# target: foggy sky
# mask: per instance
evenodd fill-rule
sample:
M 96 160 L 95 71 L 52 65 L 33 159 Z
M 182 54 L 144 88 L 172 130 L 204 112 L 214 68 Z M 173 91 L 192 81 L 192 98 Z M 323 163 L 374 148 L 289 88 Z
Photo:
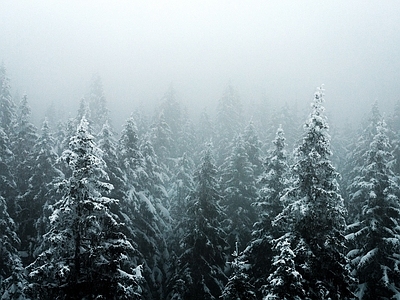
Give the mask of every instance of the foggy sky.
M 158 101 L 172 83 L 183 103 L 195 109 L 215 106 L 229 81 L 238 90 L 243 102 L 259 100 L 264 92 L 268 101 L 281 103 L 295 101 L 301 105 L 309 103 L 317 86 L 325 84 L 327 110 L 339 117 L 369 108 L 376 99 L 387 113 L 400 98 L 400 1 L 350 1 L 222 1 L 122 1 L 74 0 L 64 1 L 0 0 L 0 58 L 6 65 L 13 89 L 21 95 L 26 92 L 34 113 L 53 102 L 62 103 L 74 114 L 79 101 L 88 91 L 93 73 L 98 73 L 102 78 L 107 100 L 112 113 L 126 118 L 135 107 Z

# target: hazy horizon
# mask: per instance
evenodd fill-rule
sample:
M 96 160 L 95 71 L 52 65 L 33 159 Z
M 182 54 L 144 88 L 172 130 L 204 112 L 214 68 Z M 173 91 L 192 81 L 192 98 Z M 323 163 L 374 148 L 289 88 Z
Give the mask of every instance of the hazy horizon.
M 335 118 L 351 117 L 369 110 L 373 102 L 377 101 L 384 111 L 388 112 L 400 98 L 398 79 L 400 74 L 400 1 L 337 1 L 330 3 L 314 1 L 121 1 L 14 1 L 4 0 L 0 12 L 0 59 L 5 63 L 13 90 L 21 96 L 25 93 L 36 118 L 53 102 L 73 115 L 80 99 L 88 93 L 93 74 L 99 74 L 102 79 L 107 100 L 113 117 L 126 118 L 138 106 L 154 105 L 172 84 L 176 90 L 180 101 L 192 111 L 215 107 L 229 82 L 237 89 L 244 104 L 262 100 L 263 95 L 273 106 L 296 101 L 301 109 L 312 100 L 315 87 L 325 84 L 327 112 Z

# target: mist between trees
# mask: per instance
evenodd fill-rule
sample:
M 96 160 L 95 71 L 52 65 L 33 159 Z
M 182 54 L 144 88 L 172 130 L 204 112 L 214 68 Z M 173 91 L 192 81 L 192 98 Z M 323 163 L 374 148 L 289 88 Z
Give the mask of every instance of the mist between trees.
M 399 182 L 400 166 L 400 102 L 383 117 L 376 102 L 360 124 L 329 127 L 324 107 L 324 87 L 317 88 L 308 111 L 288 104 L 273 110 L 264 102 L 251 113 L 245 113 L 235 87 L 229 84 L 222 94 L 214 115 L 204 111 L 195 120 L 177 99 L 175 90 L 170 87 L 151 116 L 140 110 L 134 111 L 119 131 L 114 127 L 100 77 L 94 75 L 88 97 L 82 100 L 75 118 L 62 119 L 54 106 L 49 108 L 40 130 L 32 123 L 28 95 L 15 100 L 11 95 L 11 86 L 4 64 L 0 67 L 0 299 L 334 299 L 398 299 L 400 295 L 400 226 Z

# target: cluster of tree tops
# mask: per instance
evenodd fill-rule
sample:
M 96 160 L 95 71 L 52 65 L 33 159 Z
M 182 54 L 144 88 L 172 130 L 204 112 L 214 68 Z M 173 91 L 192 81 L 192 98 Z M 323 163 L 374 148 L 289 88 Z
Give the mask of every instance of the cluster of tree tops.
M 205 112 L 197 126 L 188 118 L 172 89 L 167 92 L 152 122 L 142 114 L 136 113 L 126 121 L 118 137 L 109 121 L 107 105 L 100 79 L 95 77 L 88 101 L 82 100 L 77 116 L 52 128 L 46 119 L 39 131 L 30 121 L 30 110 L 25 95 L 17 105 L 10 95 L 10 84 L 3 64 L 0 70 L 0 291 L 1 299 L 255 299 L 397 299 L 400 295 L 400 204 L 399 200 L 400 148 L 400 104 L 385 121 L 375 104 L 369 117 L 359 129 L 335 133 L 332 146 L 323 106 L 324 92 L 320 87 L 315 93 L 310 113 L 303 124 L 287 106 L 269 119 L 256 117 L 244 125 L 239 98 L 230 85 L 220 99 L 215 122 Z

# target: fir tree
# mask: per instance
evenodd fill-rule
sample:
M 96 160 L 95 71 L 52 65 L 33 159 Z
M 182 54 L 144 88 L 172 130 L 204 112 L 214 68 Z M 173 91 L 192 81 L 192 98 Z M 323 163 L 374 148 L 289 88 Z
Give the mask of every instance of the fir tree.
M 9 137 L 12 130 L 12 125 L 14 122 L 16 115 L 15 111 L 16 107 L 14 102 L 11 96 L 11 89 L 9 81 L 4 63 L 0 64 L 0 126 Z
M 58 298 L 67 299 L 103 298 L 110 299 L 134 299 L 139 297 L 137 289 L 138 285 L 137 279 L 132 272 L 132 263 L 130 258 L 135 249 L 121 231 L 122 224 L 118 221 L 118 217 L 110 211 L 110 206 L 118 201 L 102 196 L 111 190 L 113 186 L 100 180 L 108 178 L 104 170 L 104 162 L 101 158 L 101 150 L 97 147 L 88 131 L 88 122 L 83 118 L 75 135 L 71 140 L 69 150 L 64 151 L 62 158 L 71 168 L 72 176 L 60 182 L 59 187 L 63 192 L 63 198 L 53 205 L 54 210 L 50 218 L 50 230 L 45 235 L 41 247 L 42 251 L 34 263 L 29 266 L 32 283 L 28 286 L 33 299 L 54 299 Z
M 249 160 L 243 139 L 240 135 L 234 139 L 232 147 L 232 152 L 225 162 L 222 166 L 221 177 L 221 185 L 223 192 L 223 199 L 222 203 L 224 207 L 225 212 L 229 219 L 229 223 L 226 229 L 228 236 L 228 242 L 232 247 L 237 241 L 242 249 L 247 245 L 251 238 L 251 229 L 256 219 L 256 215 L 252 204 L 256 196 L 256 191 L 253 165 Z
M 11 136 L 12 149 L 14 156 L 14 171 L 17 187 L 20 194 L 21 195 L 25 193 L 28 187 L 28 181 L 32 171 L 31 152 L 37 139 L 37 129 L 30 121 L 31 110 L 28 104 L 26 95 L 24 95 L 21 100 L 18 110 L 17 116 L 13 125 L 13 133 Z M 21 208 L 25 210 L 25 207 Z
M 20 241 L 15 231 L 15 223 L 9 215 L 7 211 L 7 207 L 5 199 L 0 195 L 0 269 L 0 298 L 3 300 L 11 300 L 16 299 L 21 300 L 28 299 L 25 294 L 24 289 L 27 283 L 24 273 L 24 269 L 20 258 L 17 249 Z
M 94 75 L 92 79 L 92 83 L 91 84 L 89 101 L 88 105 L 90 109 L 91 113 L 91 118 L 93 121 L 93 131 L 96 135 L 100 132 L 106 122 L 110 123 L 109 115 L 109 111 L 107 107 L 107 102 L 104 93 L 104 91 L 101 79 L 99 75 Z M 85 116 L 88 117 L 90 116 Z
M 227 300 L 235 299 L 236 300 L 256 300 L 256 295 L 254 291 L 253 292 L 254 287 L 249 283 L 249 277 L 246 273 L 246 261 L 243 261 L 243 256 L 240 256 L 238 250 L 238 246 L 236 243 L 236 249 L 232 255 L 234 259 L 230 264 L 233 272 L 228 281 L 225 287 L 221 297 L 222 299 Z
M 216 146 L 218 151 L 218 156 L 217 160 L 218 164 L 220 166 L 229 155 L 230 151 L 228 147 L 230 143 L 236 135 L 240 133 L 242 128 L 242 109 L 238 93 L 235 90 L 231 84 L 229 84 L 219 102 L 218 107 L 217 113 L 216 132 L 217 142 Z
M 399 224 L 400 216 L 399 187 L 393 180 L 394 176 L 392 165 L 394 158 L 390 152 L 390 146 L 385 123 L 379 122 L 372 142 L 364 155 L 364 165 L 360 168 L 361 173 L 353 181 L 351 185 L 353 192 L 351 200 L 361 204 L 357 221 L 349 226 L 349 237 L 351 250 L 348 255 L 355 274 L 359 282 L 356 292 L 359 299 L 393 299 L 400 296 L 400 272 L 398 268 L 400 256 Z
M 144 286 L 143 298 L 147 299 L 151 299 L 157 295 L 162 295 L 162 283 L 164 279 L 164 267 L 162 263 L 166 248 L 164 238 L 162 234 L 165 228 L 168 215 L 166 210 L 162 202 L 166 202 L 165 197 L 167 194 L 163 186 L 162 180 L 163 176 L 160 172 L 156 156 L 151 144 L 148 140 L 144 142 L 141 150 L 135 122 L 131 116 L 127 121 L 122 132 L 119 145 L 119 158 L 124 180 L 124 195 L 122 200 L 123 206 L 123 217 L 128 229 L 128 236 L 136 242 L 138 251 L 134 259 L 143 264 L 143 275 L 144 279 L 141 285 Z
M 377 124 L 382 120 L 382 117 L 378 107 L 378 103 L 376 101 L 372 107 L 367 120 L 366 119 L 367 124 L 363 128 L 358 134 L 358 137 L 352 147 L 347 159 L 346 167 L 343 176 L 344 177 L 343 181 L 348 183 L 346 191 L 346 204 L 348 212 L 347 222 L 350 224 L 359 219 L 358 214 L 361 210 L 361 204 L 355 199 L 350 200 L 351 196 L 354 192 L 350 183 L 361 174 L 361 170 L 364 166 L 365 154 L 369 147 L 376 133 Z
M 296 269 L 295 258 L 295 254 L 291 248 L 291 242 L 288 237 L 285 235 L 274 241 L 274 250 L 278 253 L 274 258 L 273 262 L 274 272 L 268 276 L 267 283 L 263 288 L 264 293 L 265 295 L 264 300 L 297 300 L 306 299 L 304 289 L 302 285 L 303 279 L 300 273 Z
M 264 172 L 261 176 L 259 182 L 261 186 L 257 198 L 253 204 L 258 214 L 258 219 L 253 226 L 252 239 L 250 246 L 246 249 L 244 254 L 251 265 L 249 272 L 257 293 L 261 298 L 262 287 L 269 281 L 268 276 L 273 256 L 273 238 L 277 238 L 281 232 L 278 228 L 272 226 L 272 222 L 277 215 L 281 212 L 284 206 L 280 199 L 287 190 L 289 186 L 289 177 L 285 138 L 281 125 L 277 130 L 275 139 L 273 141 L 273 147 L 269 150 L 264 163 Z
M 324 109 L 322 105 L 324 98 L 323 88 L 319 88 L 315 94 L 311 115 L 304 127 L 305 133 L 302 142 L 296 150 L 296 160 L 292 168 L 294 179 L 293 185 L 282 198 L 288 205 L 275 219 L 276 224 L 289 232 L 288 236 L 295 256 L 295 267 L 304 280 L 303 285 L 305 292 L 305 299 L 349 299 L 354 297 L 350 290 L 351 278 L 346 268 L 345 243 L 344 233 L 345 225 L 345 211 L 342 198 L 339 192 L 337 181 L 338 174 L 334 168 L 329 158 L 331 156 L 330 139 L 326 118 L 323 113 Z M 293 294 L 291 298 L 300 297 L 303 295 Z
M 114 137 L 114 133 L 111 127 L 106 120 L 103 126 L 97 137 L 98 141 L 98 147 L 104 152 L 102 157 L 106 164 L 105 170 L 109 177 L 109 181 L 114 187 L 110 194 L 110 198 L 122 199 L 123 195 L 124 182 L 123 177 L 123 173 L 121 167 L 119 163 L 119 158 L 118 147 L 117 142 Z
M 19 231 L 23 239 L 21 242 L 21 248 L 27 257 L 24 260 L 25 263 L 31 263 L 33 258 L 33 253 L 37 245 L 37 239 L 40 240 L 42 235 L 46 233 L 45 229 L 48 225 L 43 210 L 45 203 L 54 205 L 56 194 L 54 186 L 55 181 L 62 179 L 63 175 L 56 165 L 58 157 L 54 150 L 54 141 L 50 132 L 47 121 L 44 120 L 41 133 L 32 149 L 32 173 L 28 181 L 28 187 L 25 193 L 20 196 L 20 202 L 25 204 L 24 208 L 19 215 Z M 45 214 L 47 218 L 49 216 Z
M 167 299 L 217 299 L 221 294 L 227 279 L 223 271 L 225 260 L 223 253 L 226 243 L 224 239 L 224 233 L 220 227 L 223 214 L 222 210 L 218 203 L 221 197 L 219 192 L 217 180 L 217 170 L 211 155 L 211 149 L 207 148 L 203 155 L 201 164 L 195 175 L 195 189 L 188 201 L 188 218 L 182 225 L 185 231 L 181 244 L 185 249 L 183 253 L 179 258 L 175 272 L 172 275 L 169 284 L 169 293 Z
M 250 162 L 251 162 L 254 174 L 254 178 L 258 178 L 261 174 L 263 170 L 262 152 L 261 147 L 261 142 L 259 139 L 253 122 L 251 120 L 244 130 L 243 137 L 245 145 L 244 146 Z

